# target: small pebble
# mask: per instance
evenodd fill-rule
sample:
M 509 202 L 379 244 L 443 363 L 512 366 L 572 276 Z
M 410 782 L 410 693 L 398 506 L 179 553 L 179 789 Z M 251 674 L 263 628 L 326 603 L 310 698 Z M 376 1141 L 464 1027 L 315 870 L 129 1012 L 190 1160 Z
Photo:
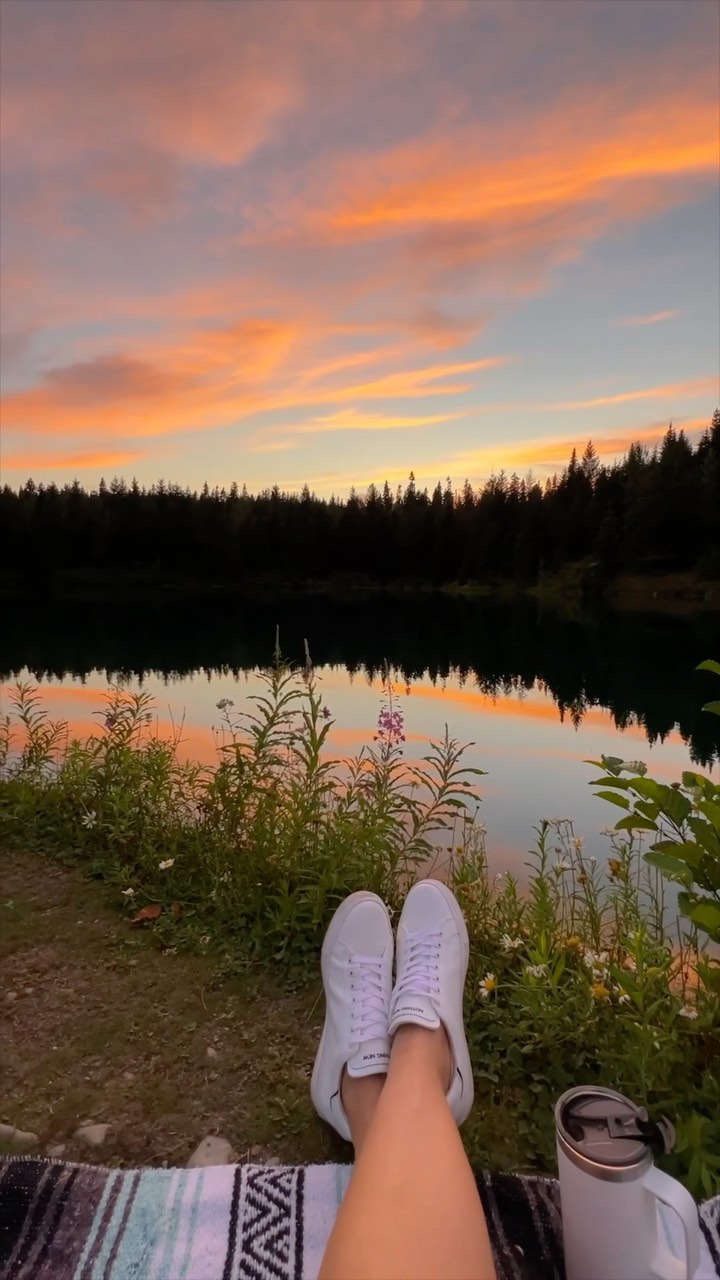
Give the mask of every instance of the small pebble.
M 51 1144 L 46 1147 L 46 1154 L 49 1158 L 60 1159 L 63 1157 L 67 1146 L 63 1143 Z
M 210 1059 L 214 1059 L 218 1057 L 218 1050 L 211 1046 L 208 1046 L 206 1050 L 206 1056 Z
M 14 1002 L 17 998 L 18 992 L 7 992 L 5 997 L 8 1002 Z
M 209 1136 L 202 1140 L 188 1161 L 187 1168 L 200 1168 L 231 1164 L 237 1160 L 237 1155 L 233 1150 L 229 1141 L 221 1137 L 215 1136 Z
M 27 1131 L 23 1131 L 8 1124 L 0 1124 L 0 1140 L 8 1144 L 16 1150 L 26 1150 L 38 1144 L 39 1140 L 37 1134 Z
M 85 1124 L 78 1128 L 74 1135 L 77 1140 L 92 1148 L 100 1147 L 104 1143 L 110 1126 L 106 1123 L 100 1123 L 96 1124 Z

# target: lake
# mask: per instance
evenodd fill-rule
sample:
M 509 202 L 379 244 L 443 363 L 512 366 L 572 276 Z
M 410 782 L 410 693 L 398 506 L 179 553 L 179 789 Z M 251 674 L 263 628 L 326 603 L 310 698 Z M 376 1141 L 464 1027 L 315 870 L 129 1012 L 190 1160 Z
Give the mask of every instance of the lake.
M 607 842 L 597 834 L 616 819 L 618 811 L 594 797 L 587 783 L 598 772 L 583 762 L 602 753 L 646 761 L 651 775 L 668 782 L 693 765 L 718 776 L 720 719 L 700 710 L 703 702 L 719 695 L 712 676 L 694 671 L 703 658 L 720 656 L 720 614 L 688 617 L 595 613 L 569 619 L 525 599 L 500 604 L 432 594 L 421 598 L 293 596 L 246 601 L 223 593 L 190 600 L 29 605 L 14 602 L 8 607 L 0 639 L 0 700 L 7 711 L 13 681 L 28 679 L 39 686 L 51 716 L 67 719 L 78 735 L 92 731 L 109 682 L 119 679 L 131 689 L 145 688 L 153 695 L 161 727 L 183 721 L 184 753 L 207 763 L 215 757 L 219 699 L 232 698 L 239 707 L 258 687 L 258 668 L 271 660 L 277 624 L 285 656 L 300 663 L 306 637 L 334 722 L 329 741 L 337 756 L 353 755 L 372 739 L 380 706 L 383 663 L 388 662 L 405 723 L 407 757 L 417 759 L 447 723 L 454 738 L 473 743 L 466 762 L 488 771 L 479 784 L 492 868 L 521 873 L 536 823 L 543 817 L 571 817 L 589 852 L 607 856 Z

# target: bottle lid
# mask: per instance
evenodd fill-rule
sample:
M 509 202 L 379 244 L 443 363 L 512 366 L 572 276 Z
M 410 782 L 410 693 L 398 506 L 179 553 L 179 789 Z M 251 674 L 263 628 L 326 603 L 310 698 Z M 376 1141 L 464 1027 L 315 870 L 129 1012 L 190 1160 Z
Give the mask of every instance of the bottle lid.
M 618 1170 L 650 1163 L 653 1152 L 670 1151 L 674 1145 L 675 1135 L 671 1124 L 663 1118 L 658 1122 L 650 1121 L 646 1110 L 618 1092 L 598 1086 L 581 1086 L 564 1093 L 556 1105 L 555 1113 L 557 1129 L 565 1149 L 572 1158 L 573 1152 L 592 1164 Z

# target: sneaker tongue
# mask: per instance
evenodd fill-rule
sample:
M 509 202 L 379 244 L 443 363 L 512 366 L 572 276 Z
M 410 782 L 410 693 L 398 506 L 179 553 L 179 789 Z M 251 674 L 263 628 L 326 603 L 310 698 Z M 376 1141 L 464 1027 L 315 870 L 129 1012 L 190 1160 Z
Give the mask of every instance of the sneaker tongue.
M 393 1028 L 400 1024 L 410 1023 L 425 1027 L 436 1028 L 440 1026 L 440 1020 L 430 996 L 422 994 L 418 995 L 407 993 L 409 994 L 399 996 L 392 1012 L 392 1020 Z
M 389 1063 L 389 1048 L 387 1040 L 378 1038 L 366 1041 L 361 1044 L 355 1054 L 348 1062 L 346 1068 L 348 1074 L 354 1078 L 386 1071 Z

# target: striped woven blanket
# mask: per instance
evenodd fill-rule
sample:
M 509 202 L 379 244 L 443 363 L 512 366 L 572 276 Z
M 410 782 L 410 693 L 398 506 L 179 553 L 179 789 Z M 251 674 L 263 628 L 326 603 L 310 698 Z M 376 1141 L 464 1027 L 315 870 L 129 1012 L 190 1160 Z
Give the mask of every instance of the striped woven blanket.
M 349 1180 L 351 1166 L 338 1165 L 270 1167 L 243 1164 L 195 1169 L 116 1170 L 15 1156 L 0 1160 L 0 1276 L 5 1280 L 315 1280 L 325 1245 Z M 558 1189 L 554 1180 L 479 1172 L 476 1177 L 488 1222 L 499 1280 L 560 1280 L 563 1271 Z M 703 1255 L 698 1280 L 716 1280 L 720 1275 L 720 1198 L 702 1207 Z

